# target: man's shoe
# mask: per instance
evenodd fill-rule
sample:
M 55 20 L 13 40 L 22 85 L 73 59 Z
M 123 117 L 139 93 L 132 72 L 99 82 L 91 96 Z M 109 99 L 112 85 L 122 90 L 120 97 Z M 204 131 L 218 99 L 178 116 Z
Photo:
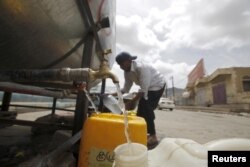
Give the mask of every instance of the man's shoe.
M 157 146 L 159 142 L 158 141 L 156 136 L 154 135 L 148 137 L 147 145 L 148 149 L 151 149 Z

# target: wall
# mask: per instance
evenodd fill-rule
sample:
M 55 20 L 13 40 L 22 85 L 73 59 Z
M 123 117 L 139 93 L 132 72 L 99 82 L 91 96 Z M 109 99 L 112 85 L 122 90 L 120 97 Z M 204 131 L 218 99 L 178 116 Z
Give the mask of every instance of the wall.
M 213 91 L 213 87 L 215 87 L 219 85 L 225 85 L 225 90 L 226 104 L 224 105 L 227 105 L 233 109 L 234 108 L 250 109 L 250 91 L 244 91 L 243 88 L 243 77 L 247 75 L 245 83 L 247 82 L 247 90 L 248 88 L 248 79 L 249 81 L 249 88 L 250 86 L 250 67 L 233 67 L 231 68 L 217 69 L 214 73 L 207 77 L 208 78 L 204 83 L 204 79 L 202 82 L 195 84 L 193 88 L 195 92 L 193 97 L 195 105 L 202 106 L 210 104 L 214 104 Z

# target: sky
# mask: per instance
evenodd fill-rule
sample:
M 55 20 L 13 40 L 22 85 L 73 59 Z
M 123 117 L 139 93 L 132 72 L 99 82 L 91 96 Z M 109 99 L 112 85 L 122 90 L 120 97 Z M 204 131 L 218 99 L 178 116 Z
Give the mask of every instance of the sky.
M 236 67 L 250 67 L 250 0 L 156 0 L 116 0 L 116 54 L 122 51 L 126 51 L 134 55 L 138 56 L 138 60 L 144 61 L 151 64 L 165 76 L 168 87 L 172 87 L 171 75 L 174 79 L 174 86 L 180 88 L 185 88 L 187 81 L 187 76 L 195 66 L 198 61 L 203 57 L 204 61 L 206 75 L 211 75 L 217 68 Z M 119 77 L 121 85 L 124 83 L 123 72 L 115 62 L 111 70 Z

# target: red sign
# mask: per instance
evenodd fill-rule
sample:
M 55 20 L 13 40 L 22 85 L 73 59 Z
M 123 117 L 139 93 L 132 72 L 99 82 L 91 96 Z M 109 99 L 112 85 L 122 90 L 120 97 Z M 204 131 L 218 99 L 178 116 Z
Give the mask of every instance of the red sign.
M 186 85 L 192 84 L 198 79 L 203 77 L 205 76 L 205 72 L 203 59 L 200 59 L 199 61 L 192 71 L 189 73 L 188 78 L 188 84 Z

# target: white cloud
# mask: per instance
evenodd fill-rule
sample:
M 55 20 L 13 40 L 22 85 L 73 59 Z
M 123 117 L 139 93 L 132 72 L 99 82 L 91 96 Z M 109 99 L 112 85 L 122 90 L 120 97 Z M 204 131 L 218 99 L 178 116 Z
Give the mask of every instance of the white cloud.
M 175 86 L 178 87 L 184 88 L 186 86 L 187 80 L 187 76 L 194 67 L 194 65 L 189 65 L 186 63 L 182 62 L 173 64 L 172 62 L 171 64 L 171 60 L 168 62 L 164 62 L 160 60 L 158 60 L 152 65 L 157 69 L 164 75 L 166 80 L 168 84 L 168 87 L 170 87 L 169 81 L 170 83 L 170 79 L 173 75 L 175 82 Z
M 220 3 L 216 0 L 173 0 L 165 1 L 157 0 L 153 1 L 149 0 L 129 0 L 125 1 L 117 1 L 117 52 L 126 50 L 132 54 L 137 55 L 139 60 L 143 60 L 147 62 L 154 62 L 154 65 L 162 72 L 167 75 L 174 75 L 175 80 L 179 83 L 185 82 L 187 75 L 201 58 L 204 58 L 205 63 L 205 67 L 210 74 L 218 68 L 233 66 L 250 66 L 248 59 L 250 50 L 250 0 L 244 0 L 237 1 L 233 0 L 220 0 Z M 182 88 L 184 84 L 180 84 Z

